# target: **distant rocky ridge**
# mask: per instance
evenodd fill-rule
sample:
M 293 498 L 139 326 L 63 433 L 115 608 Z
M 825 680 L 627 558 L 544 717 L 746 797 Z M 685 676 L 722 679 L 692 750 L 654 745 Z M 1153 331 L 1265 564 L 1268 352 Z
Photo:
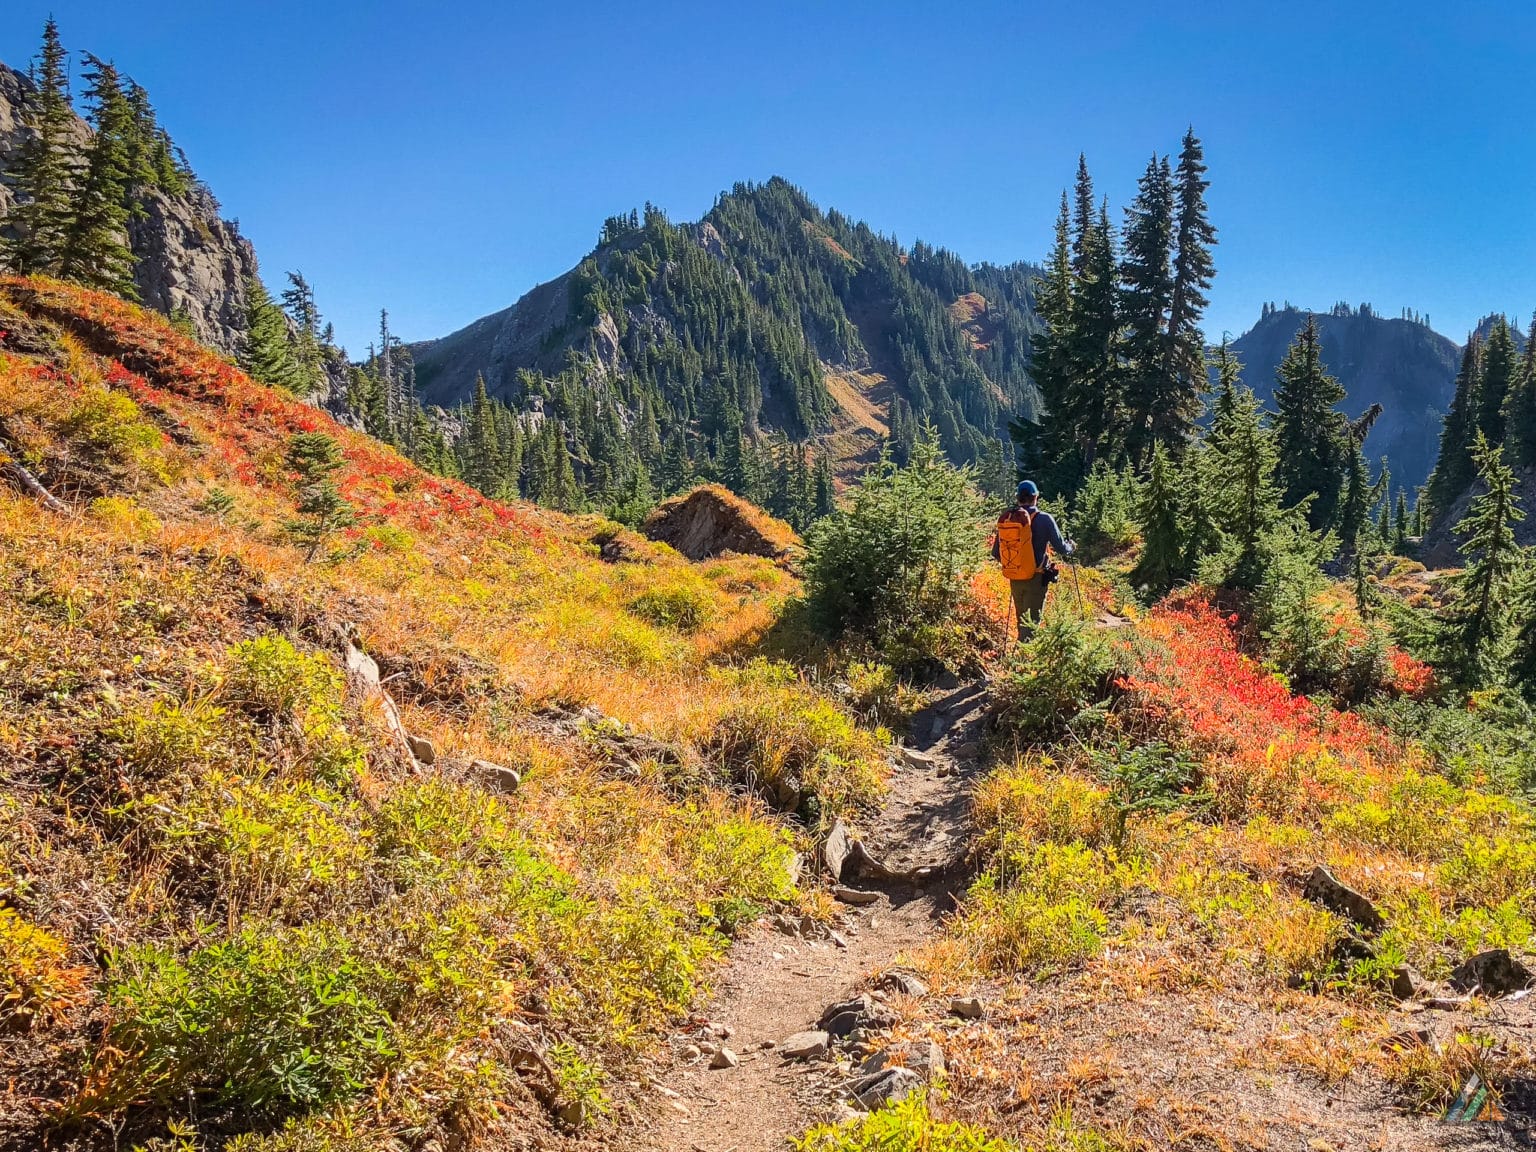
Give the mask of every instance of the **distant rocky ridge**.
M 1340 307 L 1316 313 L 1324 364 L 1346 389 L 1345 412 L 1354 418 L 1378 402 L 1383 409 L 1365 445 L 1366 455 L 1373 460 L 1386 456 L 1395 486 L 1411 490 L 1424 483 L 1435 464 L 1444 415 L 1450 404 L 1461 346 L 1415 319 L 1385 318 L 1364 307 L 1347 309 Z M 1242 379 L 1262 401 L 1272 403 L 1276 371 L 1308 313 L 1288 304 L 1279 308 L 1267 308 L 1258 323 L 1231 344 L 1243 364 Z
M 201 341 L 229 355 L 236 351 L 245 326 L 244 280 L 257 274 L 256 254 L 250 242 L 240 235 L 237 225 L 220 217 L 219 204 L 200 183 L 185 197 L 171 197 L 156 189 L 143 190 L 144 215 L 131 219 L 127 239 L 136 259 L 134 278 L 143 304 L 166 315 L 184 313 Z M 25 74 L 0 63 L 0 221 L 7 215 L 15 197 L 6 175 L 31 132 L 25 123 L 36 88 Z M 82 140 L 89 138 L 91 128 L 77 116 L 76 126 Z

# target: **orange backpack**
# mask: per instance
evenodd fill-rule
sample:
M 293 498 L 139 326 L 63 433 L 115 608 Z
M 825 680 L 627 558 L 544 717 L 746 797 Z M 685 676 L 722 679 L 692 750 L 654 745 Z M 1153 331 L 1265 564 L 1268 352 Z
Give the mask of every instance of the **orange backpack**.
M 1032 523 L 1035 513 L 1032 509 L 1016 509 L 1005 512 L 1000 518 L 996 528 L 997 556 L 1001 563 L 1004 576 L 1011 580 L 1025 580 L 1033 578 L 1037 571 L 1037 567 L 1032 538 Z

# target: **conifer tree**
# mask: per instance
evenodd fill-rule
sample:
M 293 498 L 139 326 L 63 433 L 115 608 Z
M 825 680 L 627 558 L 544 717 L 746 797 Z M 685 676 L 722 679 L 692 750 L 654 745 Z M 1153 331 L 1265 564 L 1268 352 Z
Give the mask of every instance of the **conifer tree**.
M 1511 465 L 1518 469 L 1536 468 L 1536 316 L 1533 316 L 1520 368 L 1507 398 L 1504 413 L 1507 449 Z
M 1212 449 L 1211 473 L 1221 506 L 1222 520 L 1230 539 L 1220 578 L 1240 587 L 1255 587 L 1263 575 L 1262 541 L 1280 518 L 1280 491 L 1276 475 L 1277 456 L 1274 435 L 1264 424 L 1261 408 L 1250 389 L 1236 389 L 1232 414 L 1220 446 Z
M 299 271 L 287 273 L 288 286 L 281 294 L 282 309 L 292 323 L 295 338 L 292 343 L 294 359 L 302 371 L 303 380 L 299 390 L 303 395 L 319 387 L 324 373 L 324 354 L 321 341 L 320 317 L 312 287 Z
M 1398 489 L 1394 520 L 1392 544 L 1395 549 L 1403 549 L 1406 545 L 1410 534 L 1409 523 L 1409 513 L 1405 489 Z
M 1466 566 L 1448 582 L 1452 595 L 1444 616 L 1441 632 L 1441 660 L 1465 682 L 1477 687 L 1495 682 L 1501 672 L 1509 634 L 1508 597 L 1523 560 L 1514 535 L 1514 525 L 1524 518 L 1516 497 L 1514 474 L 1503 461 L 1502 448 L 1491 446 L 1479 430 L 1472 453 L 1481 490 L 1456 530 L 1465 540 Z
M 1310 497 L 1307 515 L 1312 528 L 1328 528 L 1336 525 L 1346 462 L 1347 422 L 1334 406 L 1346 396 L 1343 388 L 1324 368 L 1316 319 L 1309 315 L 1277 370 L 1275 438 L 1278 461 L 1278 475 L 1286 505 L 1299 505 Z
M 137 300 L 137 292 L 132 279 L 134 258 L 127 241 L 129 167 L 126 142 L 132 130 L 131 115 L 115 66 L 87 54 L 86 95 L 95 132 L 86 151 L 85 167 L 73 197 L 71 221 L 66 229 L 59 270 L 61 276 L 91 287 Z
M 1464 348 L 1460 369 L 1456 378 L 1452 402 L 1442 427 L 1438 459 L 1428 484 L 1428 494 L 1435 516 L 1449 508 L 1473 481 L 1477 472 L 1472 453 L 1480 409 L 1481 367 L 1480 340 L 1476 333 L 1471 333 Z
M 33 73 L 38 89 L 26 124 L 34 133 L 24 144 L 12 172 L 18 199 L 9 216 L 19 236 L 7 246 L 5 256 L 11 267 L 19 273 L 58 275 L 61 266 L 68 227 L 72 216 L 71 203 L 78 162 L 73 141 L 73 118 L 66 71 L 67 54 L 62 46 L 55 21 L 51 16 L 45 24 L 42 49 Z
M 1207 387 L 1204 336 L 1200 326 L 1215 270 L 1212 252 L 1217 232 L 1209 219 L 1205 196 L 1208 185 L 1202 145 L 1190 128 L 1185 134 L 1174 181 L 1177 210 L 1176 241 L 1177 245 L 1169 310 L 1170 376 L 1175 392 L 1175 412 L 1190 427 L 1199 411 L 1199 399 Z
M 1138 194 L 1127 212 L 1120 275 L 1122 286 L 1121 310 L 1126 329 L 1127 399 L 1130 421 L 1126 447 L 1133 463 L 1146 463 L 1154 440 L 1181 446 L 1187 431 L 1187 413 L 1175 381 L 1169 376 L 1170 358 L 1167 323 L 1173 288 L 1174 193 L 1168 161 L 1154 154 L 1138 183 Z
M 1173 464 L 1166 450 L 1159 442 L 1153 446 L 1147 481 L 1139 514 L 1144 541 L 1142 554 L 1131 576 L 1134 582 L 1147 588 L 1156 596 L 1166 592 L 1176 581 L 1184 563 L 1186 541 L 1179 515 L 1178 496 L 1173 483 Z
M 1211 449 L 1220 450 L 1235 415 L 1237 406 L 1236 392 L 1241 376 L 1241 364 L 1225 336 L 1213 355 L 1213 362 L 1217 371 L 1217 390 L 1212 412 L 1212 420 L 1206 441 Z
M 1015 420 L 1009 428 L 1025 467 L 1035 472 L 1049 494 L 1071 489 L 1076 473 L 1075 415 L 1072 411 L 1073 281 L 1070 213 L 1067 194 L 1063 191 L 1055 229 L 1055 240 L 1037 291 L 1036 306 L 1043 327 L 1032 336 L 1031 374 L 1040 395 L 1042 410 L 1037 421 Z M 893 403 L 892 458 L 897 467 L 905 464 L 915 440 L 915 430 L 905 403 L 899 398 Z
M 286 454 L 289 467 L 297 474 L 299 491 L 297 509 L 299 517 L 285 523 L 284 528 L 306 549 L 305 560 L 310 562 L 334 532 L 355 523 L 355 512 L 341 496 L 332 478 L 345 462 L 336 440 L 323 433 L 298 433 L 291 437 Z
M 1483 349 L 1481 383 L 1478 410 L 1478 428 L 1490 445 L 1501 448 L 1506 442 L 1506 402 L 1511 392 L 1517 390 L 1520 362 L 1510 328 L 1504 316 L 1500 315 L 1495 318 Z
M 1527 548 L 1524 555 L 1521 575 L 1513 602 L 1513 622 L 1514 638 L 1509 680 L 1530 700 L 1536 703 L 1536 550 Z
M 303 369 L 296 359 L 283 312 L 273 300 L 259 277 L 249 277 L 245 284 L 246 331 L 238 359 L 241 366 L 255 380 L 297 394 L 305 392 L 307 383 Z
M 1207 558 L 1221 555 L 1227 549 L 1227 538 L 1221 522 L 1222 508 L 1221 494 L 1216 490 L 1215 452 L 1208 441 L 1191 447 L 1179 464 L 1180 476 L 1181 515 L 1185 532 L 1184 553 L 1179 572 L 1180 578 L 1189 578 L 1198 572 L 1201 565 Z

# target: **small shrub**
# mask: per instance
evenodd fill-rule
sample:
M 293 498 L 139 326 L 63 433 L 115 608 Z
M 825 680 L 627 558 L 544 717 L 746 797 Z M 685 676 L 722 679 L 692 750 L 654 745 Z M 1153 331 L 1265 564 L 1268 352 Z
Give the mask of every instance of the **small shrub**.
M 156 516 L 127 496 L 104 496 L 92 501 L 90 507 L 92 515 L 101 523 L 113 532 L 135 541 L 142 542 L 152 538 L 161 530 L 161 524 Z
M 224 753 L 222 730 L 223 710 L 200 700 L 185 704 L 157 700 L 146 709 L 130 712 L 118 718 L 106 732 L 121 748 L 123 758 L 133 779 L 141 782 L 167 779 L 189 771 Z
M 1099 954 L 1108 921 L 1098 903 L 1118 890 L 1122 881 L 1113 863 L 1100 853 L 1079 845 L 1043 844 L 1011 856 L 973 885 L 957 932 L 975 948 L 978 959 L 989 971 L 1044 976 Z
M 824 1124 L 814 1127 L 793 1142 L 795 1152 L 1018 1152 L 1018 1145 L 1011 1141 L 990 1136 L 983 1129 L 966 1123 L 942 1121 L 932 1115 L 928 1099 L 922 1095 L 911 1096 L 845 1124 Z
M 227 941 L 196 950 L 184 960 L 159 946 L 138 946 L 116 957 L 108 972 L 106 995 L 112 1018 L 101 1092 L 111 1100 L 168 1102 L 183 1099 L 191 1091 L 209 1091 L 230 1102 L 260 1110 L 286 1104 L 321 1105 L 362 1090 L 397 1053 L 393 1022 L 378 996 L 390 977 L 377 961 L 364 959 L 337 928 L 324 923 L 280 931 L 252 928 Z
M 883 765 L 877 737 L 857 729 L 848 715 L 823 698 L 802 689 L 770 693 L 748 692 L 718 720 L 706 750 L 732 777 L 748 785 L 781 810 L 803 809 L 809 799 L 820 813 L 827 814 L 872 801 L 883 784 Z
M 603 1088 L 608 1078 L 601 1067 L 588 1061 L 575 1047 L 565 1041 L 552 1046 L 546 1055 L 564 1100 L 581 1106 L 580 1115 L 603 1115 L 609 1112 L 608 1098 Z
M 1394 1086 L 1404 1107 L 1420 1113 L 1444 1113 L 1475 1074 L 1496 1102 L 1501 1084 L 1513 1073 L 1529 1068 L 1531 1062 L 1522 1055 L 1498 1044 L 1489 1036 L 1458 1034 L 1450 1044 L 1438 1047 L 1415 1043 L 1403 1045 L 1391 1054 L 1387 1063 L 1387 1080 Z
M 919 668 L 925 660 L 940 657 L 935 648 L 965 598 L 969 577 L 983 562 L 983 506 L 972 485 L 971 474 L 948 465 L 934 442 L 924 439 L 914 447 L 909 464 L 900 468 L 887 456 L 860 482 L 846 508 L 820 520 L 809 542 L 806 564 L 806 598 L 814 621 L 832 638 L 851 633 L 867 638 L 902 671 Z
M 687 633 L 695 632 L 706 623 L 712 614 L 712 603 L 704 589 L 694 584 L 677 584 L 649 590 L 632 599 L 628 605 L 628 610 L 647 622 Z
M 1108 701 L 1118 663 L 1115 653 L 1091 625 L 1060 614 L 1050 615 L 1031 639 L 1014 651 L 996 691 L 999 722 L 1029 744 L 1044 744 L 1064 734 L 1084 711 Z
M 59 1020 L 86 996 L 89 974 L 86 969 L 69 963 L 67 945 L 51 933 L 29 922 L 9 908 L 0 907 L 0 1029 L 37 1020 L 47 1024 Z
M 224 683 L 227 697 L 258 716 L 266 718 L 304 717 L 312 713 L 336 714 L 344 681 L 342 675 L 321 653 L 306 655 L 299 653 L 287 639 L 279 636 L 262 636 L 236 644 L 229 652 L 229 665 Z
M 1112 821 L 1108 791 L 1070 773 L 1048 773 L 1049 761 L 1025 762 L 990 775 L 976 791 L 971 817 L 977 832 L 976 847 L 982 858 L 987 860 L 1039 841 L 1097 847 L 1105 841 Z

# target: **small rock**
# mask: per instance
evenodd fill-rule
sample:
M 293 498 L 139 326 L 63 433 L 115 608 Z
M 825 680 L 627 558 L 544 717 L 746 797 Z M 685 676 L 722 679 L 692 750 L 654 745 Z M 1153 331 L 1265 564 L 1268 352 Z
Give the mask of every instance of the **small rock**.
M 708 1023 L 708 1029 L 713 1035 L 722 1040 L 728 1039 L 732 1037 L 733 1031 L 732 1027 L 727 1024 L 716 1021 Z
M 831 941 L 836 947 L 843 949 L 847 949 L 849 945 L 847 938 L 839 931 L 833 930 L 828 934 Z
M 712 1057 L 718 1053 L 720 1046 L 710 1041 L 704 1041 L 697 1044 L 702 1055 L 708 1055 Z
M 861 906 L 876 903 L 880 898 L 879 893 L 863 890 L 850 888 L 842 885 L 838 885 L 833 888 L 832 894 L 838 901 L 852 905 Z
M 412 734 L 407 736 L 407 743 L 413 755 L 418 762 L 427 766 L 432 766 L 436 760 L 435 748 L 432 742 L 426 738 Z
M 1320 864 L 1315 867 L 1305 883 L 1303 894 L 1305 898 L 1349 919 L 1368 931 L 1379 931 L 1386 923 L 1376 908 L 1366 897 L 1339 881 L 1326 866 Z
M 1452 972 L 1449 982 L 1454 989 L 1463 992 L 1479 992 L 1485 997 L 1498 998 L 1532 986 L 1536 979 L 1526 966 L 1514 958 L 1506 948 L 1485 950 L 1467 959 Z
M 684 1047 L 681 1052 L 682 1058 L 690 1062 L 698 1060 L 702 1055 L 701 1047 L 691 1044 Z
M 928 995 L 928 986 L 916 976 L 898 969 L 891 969 L 881 974 L 876 981 L 876 987 L 910 996 L 920 998 Z
M 819 1030 L 812 1030 L 793 1034 L 779 1043 L 779 1050 L 784 1059 L 812 1059 L 823 1055 L 829 1050 L 830 1038 L 827 1032 Z
M 950 1006 L 950 1013 L 963 1019 L 980 1019 L 984 1014 L 984 1008 L 980 999 L 973 996 L 971 997 L 959 997 L 952 1000 Z
M 1420 1028 L 1400 1031 L 1386 1038 L 1381 1044 L 1384 1049 L 1408 1050 L 1417 1047 L 1425 1047 L 1431 1044 L 1433 1036 L 1428 1029 Z
M 520 787 L 521 778 L 518 772 L 513 769 L 482 759 L 471 760 L 470 770 L 482 785 L 492 790 L 507 794 L 516 793 Z
M 849 1084 L 849 1090 L 855 1102 L 861 1107 L 869 1111 L 873 1111 L 887 1104 L 902 1100 L 912 1092 L 921 1088 L 924 1081 L 917 1073 L 907 1068 L 897 1066 L 857 1078 Z
M 929 753 L 903 746 L 899 750 L 899 754 L 902 761 L 908 767 L 919 770 L 929 770 L 935 767 L 938 762 L 936 757 Z
M 833 1037 L 858 1037 L 872 1030 L 891 1027 L 899 1021 L 899 1017 L 887 1007 L 876 1003 L 870 995 L 862 995 L 851 1000 L 830 1005 L 823 1013 L 817 1026 Z
M 1409 1000 L 1425 985 L 1422 977 L 1412 966 L 1404 964 L 1395 968 L 1392 973 L 1390 989 L 1393 996 L 1399 1000 Z
M 773 924 L 776 929 L 786 935 L 798 938 L 801 934 L 802 921 L 780 914 L 774 918 Z
M 871 1055 L 861 1066 L 861 1071 L 867 1075 L 893 1066 L 898 1057 L 905 1067 L 909 1068 L 928 1082 L 944 1073 L 946 1065 L 943 1049 L 935 1042 L 929 1039 L 910 1041 L 882 1050 Z
M 711 1059 L 710 1069 L 719 1070 L 738 1067 L 739 1061 L 737 1057 L 729 1048 L 721 1047 Z
M 834 881 L 841 881 L 843 866 L 852 848 L 853 841 L 843 819 L 835 820 L 821 849 L 822 859 Z
M 828 1122 L 833 1125 L 841 1125 L 862 1120 L 863 1113 L 849 1105 L 846 1101 L 839 1101 L 834 1104 L 828 1117 Z
M 562 1123 L 571 1128 L 579 1128 L 585 1125 L 590 1118 L 590 1108 L 586 1101 L 580 1100 L 569 1100 L 561 1104 L 558 1110 L 558 1118 Z

